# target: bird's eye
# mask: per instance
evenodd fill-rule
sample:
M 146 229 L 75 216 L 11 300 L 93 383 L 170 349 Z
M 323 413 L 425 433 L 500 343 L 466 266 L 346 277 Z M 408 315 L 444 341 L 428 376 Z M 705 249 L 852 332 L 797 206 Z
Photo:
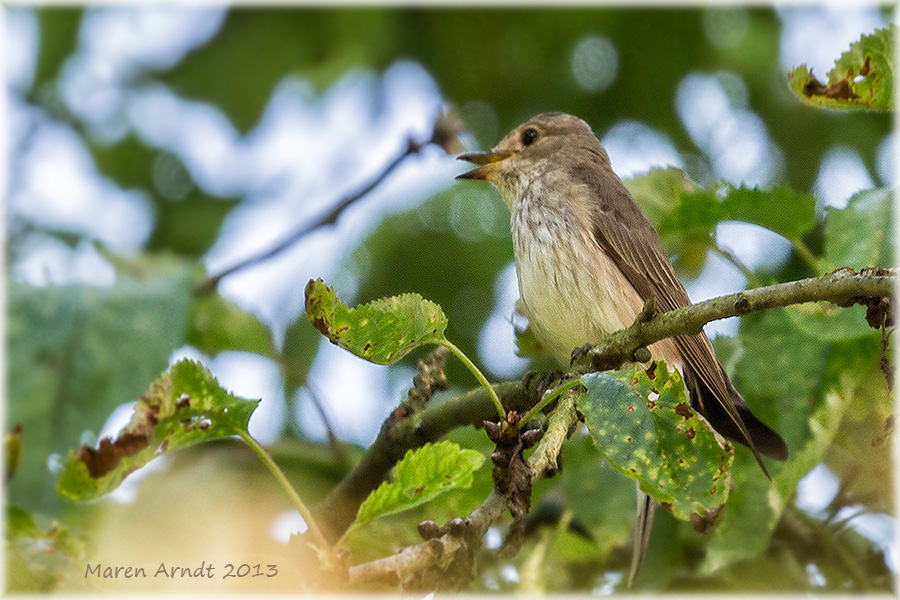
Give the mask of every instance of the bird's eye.
M 522 142 L 524 146 L 528 146 L 532 144 L 537 139 L 539 134 L 537 130 L 533 128 L 528 128 L 523 132 L 522 137 Z

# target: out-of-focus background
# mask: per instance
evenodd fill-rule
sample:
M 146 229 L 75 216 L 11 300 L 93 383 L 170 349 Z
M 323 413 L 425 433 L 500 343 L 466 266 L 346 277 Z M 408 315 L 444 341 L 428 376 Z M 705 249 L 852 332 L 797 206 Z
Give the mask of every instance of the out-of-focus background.
M 590 123 L 623 179 L 659 166 L 677 166 L 699 185 L 785 186 L 814 195 L 818 212 L 845 206 L 855 191 L 894 186 L 897 139 L 888 113 L 820 111 L 799 103 L 787 86 L 787 70 L 805 62 L 821 79 L 854 40 L 889 24 L 891 11 L 873 4 L 828 6 L 652 8 L 481 9 L 369 8 L 340 9 L 111 6 L 51 8 L 5 7 L 3 17 L 7 295 L 7 428 L 23 422 L 23 460 L 7 491 L 10 503 L 88 523 L 102 513 L 107 542 L 130 528 L 128 505 L 171 498 L 174 477 L 182 483 L 180 501 L 189 502 L 190 488 L 223 485 L 197 461 L 162 460 L 148 479 L 170 479 L 154 497 L 136 475 L 106 508 L 67 508 L 53 492 L 54 475 L 66 450 L 114 433 L 128 421 L 131 404 L 171 361 L 186 356 L 202 360 L 229 390 L 262 401 L 249 429 L 262 444 L 272 444 L 321 497 L 340 475 L 338 466 L 309 467 L 318 451 L 328 454 L 327 430 L 348 448 L 368 445 L 411 383 L 416 356 L 391 368 L 368 364 L 318 337 L 303 315 L 303 285 L 320 276 L 351 304 L 411 290 L 439 303 L 450 318 L 447 336 L 477 361 L 493 380 L 520 378 L 530 362 L 517 356 L 511 320 L 517 294 L 506 208 L 490 188 L 452 180 L 465 167 L 436 146 L 408 158 L 380 185 L 349 208 L 335 225 L 319 229 L 270 260 L 221 279 L 217 294 L 197 297 L 193 290 L 202 280 L 278 243 L 289 231 L 314 220 L 371 180 L 413 140 L 427 140 L 436 116 L 451 103 L 470 130 L 462 138 L 470 149 L 491 147 L 510 129 L 540 111 L 565 111 Z M 792 243 L 762 227 L 727 221 L 715 229 L 715 241 L 753 273 L 801 273 Z M 675 262 L 694 302 L 748 287 L 746 272 L 707 247 L 685 246 Z M 845 486 L 844 479 L 821 462 L 802 480 L 796 506 L 817 516 Z M 899 567 L 893 516 L 868 509 L 859 532 L 891 573 Z M 278 543 L 302 525 L 277 501 L 257 514 L 258 530 Z M 811 560 L 794 575 L 813 587 L 838 582 Z M 734 337 L 740 324 L 732 318 L 706 327 L 711 336 Z M 475 385 L 467 371 L 452 363 L 448 374 L 458 390 Z M 508 589 L 519 576 L 500 569 L 485 589 Z M 230 447 L 237 479 L 253 459 Z M 610 574 L 587 585 L 600 592 L 621 582 Z M 234 503 L 241 494 L 222 491 Z

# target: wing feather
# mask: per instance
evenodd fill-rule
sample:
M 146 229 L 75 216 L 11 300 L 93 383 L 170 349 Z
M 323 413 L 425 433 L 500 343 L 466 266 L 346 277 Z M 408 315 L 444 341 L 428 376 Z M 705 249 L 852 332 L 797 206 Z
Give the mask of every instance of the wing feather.
M 668 311 L 690 305 L 690 300 L 684 287 L 677 276 L 656 230 L 620 180 L 604 160 L 590 165 L 580 165 L 570 173 L 589 187 L 593 203 L 590 216 L 594 238 L 600 249 L 607 253 L 620 268 L 643 300 L 654 295 L 659 311 Z M 764 471 L 767 471 L 729 391 L 724 373 L 704 332 L 694 335 L 679 335 L 674 338 L 677 347 L 685 358 L 688 366 L 732 419 Z M 605 177 L 597 177 L 598 165 Z M 698 394 L 701 410 L 703 398 Z

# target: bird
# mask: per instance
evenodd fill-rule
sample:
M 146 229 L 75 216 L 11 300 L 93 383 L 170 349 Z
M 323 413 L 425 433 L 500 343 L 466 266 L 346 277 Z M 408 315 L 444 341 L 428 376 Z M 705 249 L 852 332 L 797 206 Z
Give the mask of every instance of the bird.
M 676 274 L 657 231 L 613 169 L 608 154 L 588 124 L 580 118 L 560 112 L 540 113 L 511 131 L 491 151 L 463 153 L 458 158 L 478 166 L 457 176 L 458 179 L 487 181 L 497 188 L 509 210 L 515 263 L 521 302 L 534 334 L 562 367 L 568 367 L 572 351 L 631 325 L 651 296 L 658 310 L 667 311 L 690 305 L 688 294 Z M 649 345 L 652 359 L 661 359 L 680 371 L 693 408 L 723 437 L 749 447 L 767 478 L 769 473 L 760 455 L 781 461 L 788 460 L 788 448 L 783 438 L 754 415 L 718 361 L 708 337 L 702 332 L 692 335 L 681 334 Z M 656 502 L 638 488 L 638 511 L 629 584 L 633 583 L 647 546 Z

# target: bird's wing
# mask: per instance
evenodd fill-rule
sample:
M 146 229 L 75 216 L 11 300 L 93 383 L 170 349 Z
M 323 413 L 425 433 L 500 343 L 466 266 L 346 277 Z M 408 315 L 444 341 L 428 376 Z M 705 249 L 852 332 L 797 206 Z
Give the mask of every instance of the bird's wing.
M 619 267 L 643 300 L 654 295 L 659 311 L 668 311 L 689 305 L 690 301 L 686 291 L 676 274 L 656 230 L 619 179 L 610 169 L 611 178 L 605 178 L 602 185 L 591 185 L 592 209 L 592 233 L 597 244 Z M 695 335 L 680 335 L 675 337 L 675 343 L 696 375 L 710 391 L 735 423 L 763 469 L 767 473 L 761 458 L 728 390 L 723 373 L 708 339 L 703 332 Z

